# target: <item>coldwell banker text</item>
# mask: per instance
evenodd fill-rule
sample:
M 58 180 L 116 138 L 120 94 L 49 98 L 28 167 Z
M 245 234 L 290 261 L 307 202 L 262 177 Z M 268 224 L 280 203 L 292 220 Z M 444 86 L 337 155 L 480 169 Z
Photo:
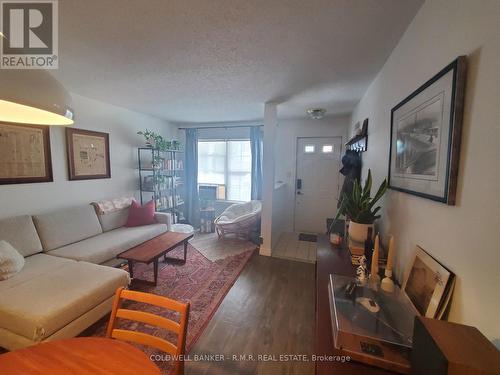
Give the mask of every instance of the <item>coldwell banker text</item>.
M 0 5 L 1 16 L 0 51 L 0 68 L 5 69 L 58 69 L 58 0 L 45 1 L 1 0 Z

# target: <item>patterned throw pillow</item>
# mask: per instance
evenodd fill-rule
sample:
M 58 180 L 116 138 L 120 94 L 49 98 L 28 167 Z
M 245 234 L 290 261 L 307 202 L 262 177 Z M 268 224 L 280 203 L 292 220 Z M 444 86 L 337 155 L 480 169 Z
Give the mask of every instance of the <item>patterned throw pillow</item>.
M 0 240 L 0 280 L 5 280 L 13 276 L 17 273 L 24 267 L 25 261 L 24 257 L 9 243 L 3 240 Z
M 101 215 L 118 211 L 125 208 L 129 207 L 135 199 L 132 197 L 123 197 L 117 198 L 107 200 L 103 200 L 96 202 L 91 203 L 95 207 L 98 214 Z

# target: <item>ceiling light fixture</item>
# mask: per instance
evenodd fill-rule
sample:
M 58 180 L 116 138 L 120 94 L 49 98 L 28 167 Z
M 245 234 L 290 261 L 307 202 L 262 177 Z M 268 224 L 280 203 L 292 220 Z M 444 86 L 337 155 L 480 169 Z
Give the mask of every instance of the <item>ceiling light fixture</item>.
M 74 122 L 74 113 L 71 107 L 71 98 L 69 94 L 60 83 L 47 72 L 42 70 L 11 70 L 0 70 L 0 121 L 5 122 L 42 125 L 72 125 Z
M 307 113 L 312 119 L 317 120 L 321 119 L 325 116 L 326 110 L 327 109 L 319 108 L 311 108 L 306 111 Z

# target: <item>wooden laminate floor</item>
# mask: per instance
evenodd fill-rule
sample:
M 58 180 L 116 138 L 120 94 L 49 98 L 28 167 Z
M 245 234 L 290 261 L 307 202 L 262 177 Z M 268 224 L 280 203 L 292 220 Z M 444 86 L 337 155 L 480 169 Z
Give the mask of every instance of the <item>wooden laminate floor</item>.
M 191 375 L 214 374 L 257 374 L 262 375 L 295 374 L 307 375 L 314 374 L 314 363 L 297 361 L 279 361 L 281 354 L 301 354 L 311 356 L 313 349 L 314 314 L 314 265 L 306 263 L 261 256 L 255 253 L 236 282 L 227 295 L 202 335 L 189 354 L 192 361 L 186 364 L 186 374 Z M 196 361 L 196 356 L 213 354 L 219 356 L 212 361 Z

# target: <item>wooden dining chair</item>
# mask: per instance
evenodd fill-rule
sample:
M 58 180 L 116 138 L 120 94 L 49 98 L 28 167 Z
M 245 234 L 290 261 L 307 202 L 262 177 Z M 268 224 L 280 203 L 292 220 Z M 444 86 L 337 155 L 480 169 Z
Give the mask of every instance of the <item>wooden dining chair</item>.
M 186 336 L 189 313 L 189 303 L 183 303 L 169 298 L 148 293 L 127 290 L 120 286 L 116 291 L 111 314 L 107 329 L 106 337 L 133 342 L 159 349 L 173 356 L 177 374 L 183 374 L 184 368 L 184 360 L 178 356 L 185 355 Z M 141 332 L 115 328 L 117 318 L 121 318 L 131 320 L 166 329 L 167 330 L 176 333 L 178 337 L 176 345 L 162 338 Z M 179 323 L 167 318 L 150 313 L 141 311 L 121 308 L 122 300 L 130 300 L 153 305 L 180 313 L 180 319 Z

